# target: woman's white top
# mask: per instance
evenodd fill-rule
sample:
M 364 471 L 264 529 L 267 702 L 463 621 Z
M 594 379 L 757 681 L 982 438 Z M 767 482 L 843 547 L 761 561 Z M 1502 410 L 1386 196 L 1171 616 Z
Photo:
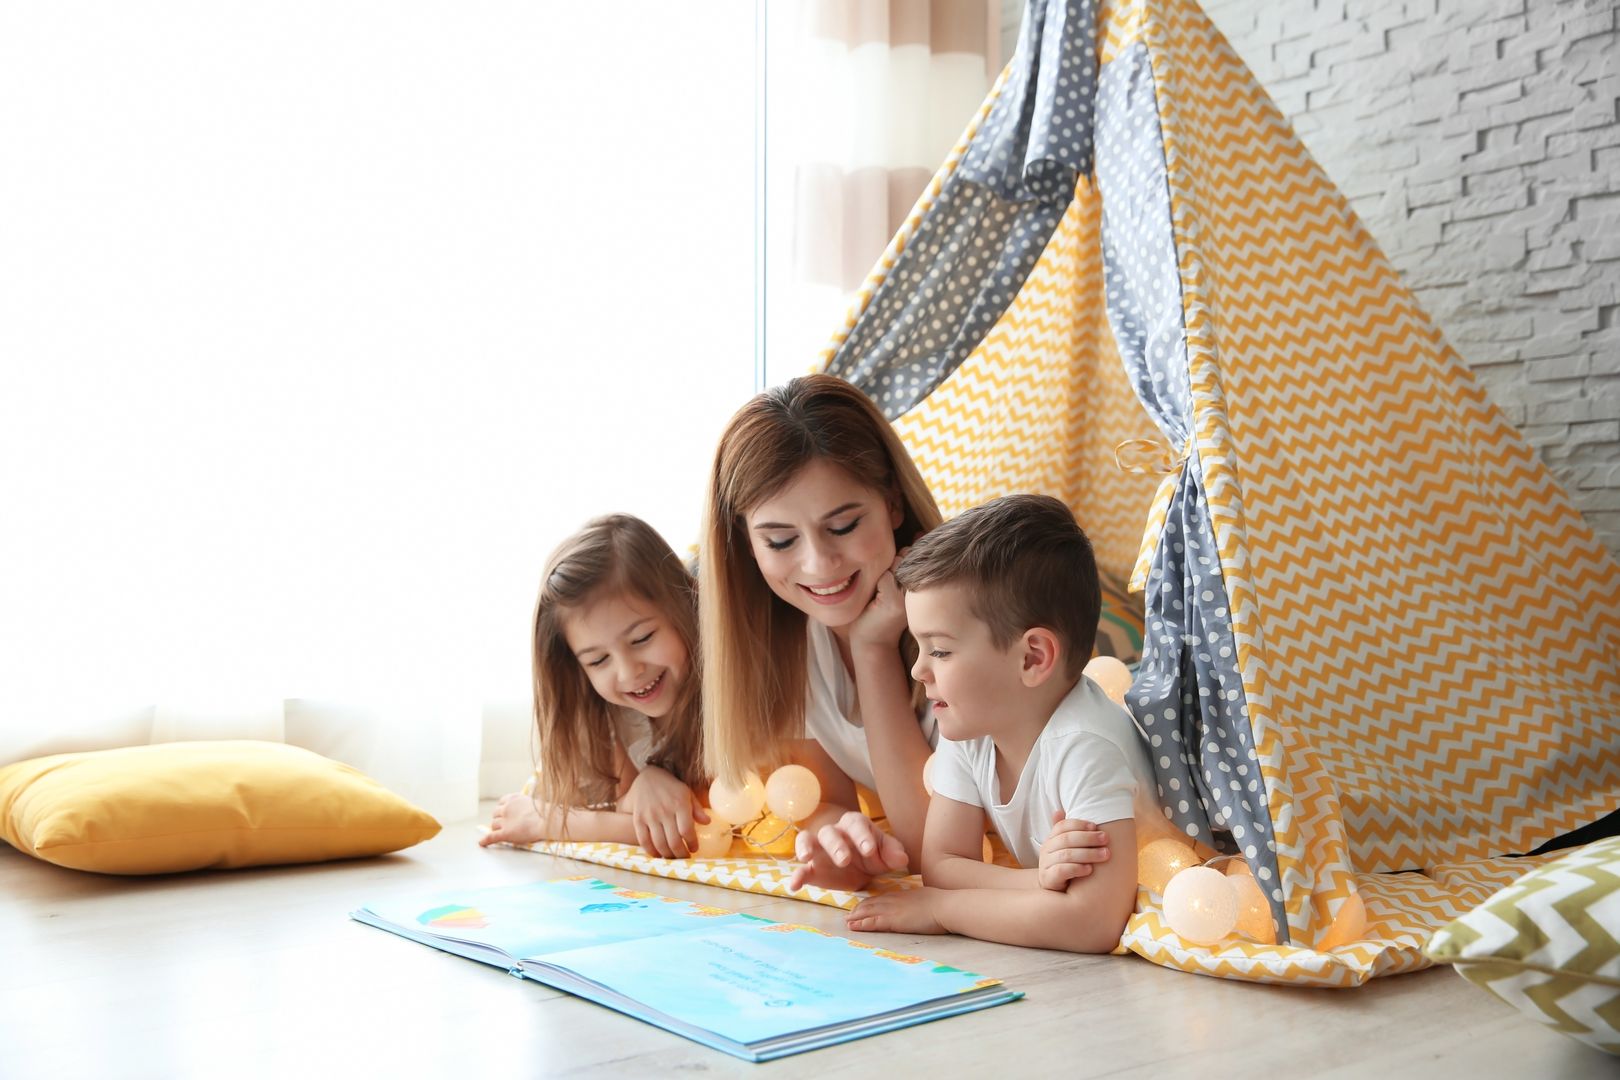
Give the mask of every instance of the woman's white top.
M 805 733 L 817 742 L 849 778 L 871 790 L 876 791 L 867 738 L 861 718 L 854 679 L 844 664 L 831 629 L 808 617 L 807 694 L 805 716 Z M 919 726 L 930 747 L 937 742 L 937 727 L 930 702 L 919 719 Z

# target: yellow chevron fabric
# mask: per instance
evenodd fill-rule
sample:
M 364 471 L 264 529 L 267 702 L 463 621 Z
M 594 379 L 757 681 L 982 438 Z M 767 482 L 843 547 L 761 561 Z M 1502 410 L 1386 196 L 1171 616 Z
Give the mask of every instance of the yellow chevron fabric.
M 604 842 L 543 841 L 525 845 L 511 845 L 538 852 L 670 879 L 688 881 L 745 892 L 791 898 L 849 910 L 869 895 L 921 887 L 921 879 L 915 875 L 889 876 L 876 879 L 864 890 L 837 890 L 808 885 L 793 893 L 786 887 L 795 863 L 745 852 L 740 840 L 729 857 L 709 859 L 669 859 L 652 856 L 633 845 Z
M 1156 895 L 1144 891 L 1124 944 L 1157 963 L 1229 978 L 1341 986 L 1426 965 L 1424 941 L 1528 865 L 1490 857 L 1529 850 L 1620 805 L 1620 568 L 1432 325 L 1327 176 L 1194 0 L 1122 0 L 1102 5 L 1102 61 L 1140 40 L 1148 46 L 1158 99 L 1182 288 L 1195 435 L 1235 630 L 1243 689 L 1273 825 L 1291 945 L 1190 946 L 1165 927 Z M 896 425 L 948 515 L 1009 491 L 1042 490 L 1066 499 L 1093 538 L 1104 570 L 1126 579 L 1157 540 L 1168 498 L 1156 475 L 1124 473 L 1113 462 L 1117 443 L 1159 436 L 1125 379 L 1104 311 L 1097 194 L 1084 177 L 1066 216 L 1012 307 L 964 363 Z M 825 362 L 848 332 L 964 151 L 960 144 L 870 277 Z

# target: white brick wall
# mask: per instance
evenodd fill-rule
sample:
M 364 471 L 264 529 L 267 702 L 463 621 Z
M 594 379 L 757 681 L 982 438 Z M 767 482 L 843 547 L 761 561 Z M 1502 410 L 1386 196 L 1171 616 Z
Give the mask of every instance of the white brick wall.
M 1205 0 L 1204 8 L 1260 80 L 1495 401 L 1533 444 L 1610 550 L 1620 553 L 1620 123 L 1619 0 Z
M 1204 0 L 1205 9 L 1286 115 L 1491 396 L 1533 444 L 1610 550 L 1620 554 L 1620 112 L 1620 0 Z M 1008 54 L 1016 41 L 1017 2 L 1003 0 Z

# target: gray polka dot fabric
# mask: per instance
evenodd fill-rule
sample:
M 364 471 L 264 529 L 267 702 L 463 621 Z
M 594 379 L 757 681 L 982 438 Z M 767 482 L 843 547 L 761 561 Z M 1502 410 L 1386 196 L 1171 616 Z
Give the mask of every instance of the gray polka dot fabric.
M 1185 460 L 1147 579 L 1143 658 L 1126 701 L 1147 736 L 1164 813 L 1182 832 L 1224 852 L 1243 854 L 1271 902 L 1274 920 L 1287 940 L 1271 817 L 1255 753 L 1230 613 L 1197 453 Z M 1185 447 L 1194 422 L 1175 238 L 1153 78 L 1145 46 L 1137 42 L 1107 66 L 1098 87 L 1097 176 L 1103 204 L 1102 235 L 1107 312 L 1122 359 L 1144 405 L 1173 447 Z
M 1078 178 L 1091 170 L 1097 65 L 1095 0 L 1031 0 L 1025 14 L 1019 45 L 999 97 L 901 255 L 825 370 L 862 387 L 892 420 L 922 400 L 961 364 L 1008 309 L 1064 215 Z

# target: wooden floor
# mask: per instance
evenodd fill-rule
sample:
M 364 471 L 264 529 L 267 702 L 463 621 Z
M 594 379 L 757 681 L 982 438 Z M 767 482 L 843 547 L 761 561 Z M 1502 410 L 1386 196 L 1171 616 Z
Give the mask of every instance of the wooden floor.
M 956 939 L 855 935 L 999 978 L 1028 995 L 1022 1002 L 761 1065 L 748 1064 L 586 1002 L 349 921 L 347 911 L 363 903 L 445 887 L 512 883 L 581 872 L 583 864 L 509 849 L 478 849 L 474 823 L 461 823 L 405 854 L 345 863 L 147 878 L 104 877 L 53 868 L 0 845 L 0 1076 L 10 1080 L 145 1077 L 517 1077 L 560 1074 L 612 1077 L 680 1073 L 760 1076 L 1291 1077 L 1615 1077 L 1617 1060 L 1545 1030 L 1443 969 L 1379 980 L 1356 991 L 1305 990 L 1234 983 L 1166 970 L 1134 957 L 1084 957 Z M 844 933 L 840 911 L 587 866 L 611 881 Z

